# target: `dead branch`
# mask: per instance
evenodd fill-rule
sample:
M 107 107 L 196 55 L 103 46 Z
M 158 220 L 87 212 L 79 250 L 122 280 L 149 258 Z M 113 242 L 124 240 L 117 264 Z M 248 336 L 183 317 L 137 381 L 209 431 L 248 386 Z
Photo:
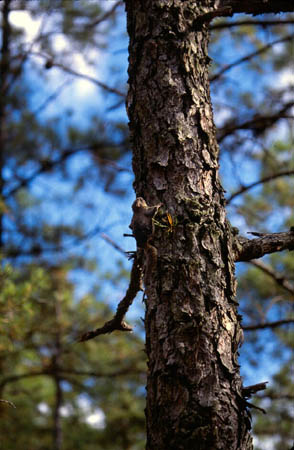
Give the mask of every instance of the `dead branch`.
M 125 256 L 127 256 L 127 254 L 123 249 L 122 247 L 121 247 L 114 241 L 105 233 L 101 233 L 101 238 L 111 245 L 114 248 L 118 251 Z
M 266 382 L 262 382 L 254 385 L 252 385 L 245 387 L 242 388 L 242 396 L 247 399 L 251 397 L 252 395 L 261 390 L 265 390 L 266 389 L 266 385 L 268 382 L 267 380 Z
M 249 398 L 258 391 L 266 389 L 266 384 L 269 382 L 265 382 L 259 383 L 255 385 L 252 385 L 245 387 L 242 388 L 242 402 L 245 408 L 253 408 L 260 411 L 264 414 L 266 414 L 266 412 L 264 409 L 254 405 L 247 401 L 248 397 Z
M 228 6 L 229 7 L 224 7 L 215 9 L 203 14 L 199 16 L 194 20 L 193 25 L 192 24 L 193 29 L 198 30 L 203 24 L 211 22 L 214 18 L 219 17 L 232 17 L 233 13 L 232 7 Z
M 128 289 L 124 298 L 119 302 L 115 316 L 110 321 L 106 322 L 103 326 L 96 329 L 96 330 L 87 332 L 83 334 L 79 340 L 79 342 L 83 342 L 92 339 L 97 336 L 104 334 L 110 333 L 116 330 L 123 331 L 132 331 L 132 327 L 124 321 L 124 317 L 138 292 L 141 288 L 142 282 L 142 274 L 143 254 L 143 250 L 138 250 L 135 255 L 135 256 L 131 272 L 130 281 Z
M 234 249 L 236 262 L 245 261 L 250 261 L 254 259 L 259 258 L 267 254 L 285 250 L 294 250 L 294 231 L 290 230 L 292 231 L 279 233 L 265 234 L 262 236 L 252 240 L 239 236 L 236 237 Z M 260 264 L 256 262 L 253 264 L 260 266 Z

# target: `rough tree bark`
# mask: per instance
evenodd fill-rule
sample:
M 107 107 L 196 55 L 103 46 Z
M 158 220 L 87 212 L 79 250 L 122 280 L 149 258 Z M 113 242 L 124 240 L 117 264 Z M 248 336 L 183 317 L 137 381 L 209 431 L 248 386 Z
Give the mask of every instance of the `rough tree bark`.
M 241 403 L 241 382 L 237 357 L 237 351 L 242 333 L 236 310 L 234 268 L 231 232 L 225 217 L 223 191 L 218 178 L 218 146 L 216 141 L 209 90 L 208 71 L 209 59 L 207 54 L 208 27 L 205 23 L 197 33 L 190 27 L 193 19 L 204 12 L 198 2 L 160 1 L 127 2 L 130 58 L 128 108 L 133 149 L 133 166 L 136 178 L 135 185 L 136 194 L 144 197 L 149 205 L 162 202 L 176 225 L 172 232 L 159 228 L 154 239 L 158 251 L 156 273 L 146 287 L 146 347 L 148 359 L 147 404 L 147 449 L 218 449 L 251 448 L 246 419 L 246 412 Z
M 129 37 L 129 90 L 127 103 L 133 152 L 134 185 L 137 196 L 143 197 L 150 206 L 162 202 L 173 224 L 156 226 L 153 244 L 157 249 L 157 258 L 152 269 L 152 277 L 145 278 L 146 306 L 146 348 L 148 361 L 147 400 L 146 414 L 147 422 L 147 449 L 153 450 L 210 449 L 251 450 L 250 422 L 242 392 L 242 385 L 237 358 L 242 335 L 235 294 L 233 234 L 226 218 L 224 197 L 218 174 L 218 149 L 211 105 L 208 74 L 209 60 L 207 53 L 209 12 L 214 1 L 176 0 L 126 0 L 127 22 Z M 254 0 L 255 7 L 262 3 Z

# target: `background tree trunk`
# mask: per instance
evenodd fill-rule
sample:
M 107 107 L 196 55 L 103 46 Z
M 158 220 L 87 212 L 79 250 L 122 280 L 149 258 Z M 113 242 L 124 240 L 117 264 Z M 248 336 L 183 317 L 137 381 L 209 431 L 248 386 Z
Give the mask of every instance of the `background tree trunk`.
M 55 388 L 55 393 L 53 413 L 53 450 L 61 450 L 63 438 L 62 437 L 62 425 L 61 408 L 63 404 L 62 376 L 61 378 L 60 374 L 60 369 L 62 366 L 62 354 L 63 352 L 61 340 L 61 314 L 62 314 L 60 302 L 57 297 L 55 300 L 55 317 L 56 321 L 55 326 L 55 349 L 54 353 L 52 357 L 52 370 L 53 380 Z M 56 289 L 58 286 L 57 282 Z
M 3 245 L 3 208 L 4 206 L 2 197 L 4 184 L 3 175 L 3 169 L 4 165 L 6 140 L 7 139 L 5 127 L 6 115 L 6 106 L 7 86 L 10 69 L 10 38 L 11 30 L 9 21 L 10 5 L 10 0 L 4 0 L 2 15 L 2 30 L 1 43 L 0 66 L 0 197 L 1 201 L 0 208 L 0 250 Z
M 199 15 L 205 13 L 210 2 L 149 0 L 144 2 L 126 0 L 128 33 L 130 37 L 129 52 L 129 89 L 127 105 L 130 122 L 136 194 L 145 198 L 149 206 L 163 201 L 165 210 L 172 216 L 174 227 L 156 227 L 154 241 L 158 254 L 151 277 L 146 280 L 146 347 L 148 359 L 147 402 L 147 449 L 252 449 L 249 421 L 241 394 L 242 385 L 236 353 L 242 336 L 237 310 L 231 230 L 225 215 L 223 192 L 218 175 L 218 151 L 210 97 L 208 75 L 209 59 L 207 54 L 208 26 L 204 23 L 197 31 L 191 25 Z

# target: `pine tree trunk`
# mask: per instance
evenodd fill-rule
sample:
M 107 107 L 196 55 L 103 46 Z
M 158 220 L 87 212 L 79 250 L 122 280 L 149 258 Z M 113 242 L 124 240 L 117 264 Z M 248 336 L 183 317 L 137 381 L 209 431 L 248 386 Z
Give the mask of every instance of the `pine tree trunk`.
M 146 348 L 148 359 L 147 402 L 146 412 L 147 426 L 147 450 L 213 449 L 251 449 L 250 425 L 241 394 L 242 386 L 237 359 L 237 352 L 242 335 L 236 306 L 234 268 L 231 230 L 225 215 L 223 192 L 218 175 L 218 148 L 213 120 L 208 78 L 209 60 L 207 55 L 208 37 L 208 25 L 202 25 L 196 30 L 194 20 L 206 11 L 210 1 L 180 0 L 126 0 L 128 33 L 130 37 L 129 52 L 129 90 L 127 102 L 133 153 L 134 184 L 137 196 L 142 196 L 150 206 L 162 202 L 165 209 L 172 217 L 173 225 L 169 225 L 161 218 L 161 226 L 156 226 L 153 243 L 158 253 L 152 269 L 152 277 L 146 279 Z

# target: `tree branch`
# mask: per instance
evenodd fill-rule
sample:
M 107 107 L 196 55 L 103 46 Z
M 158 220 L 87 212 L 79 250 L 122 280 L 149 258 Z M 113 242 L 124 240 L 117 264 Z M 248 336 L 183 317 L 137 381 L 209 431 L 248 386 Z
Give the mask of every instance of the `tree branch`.
M 49 104 L 53 101 L 57 99 L 59 95 L 63 92 L 64 88 L 72 82 L 72 80 L 67 79 L 52 93 L 34 110 L 32 112 L 33 115 L 36 116 L 41 112 L 46 109 Z
M 66 369 L 60 368 L 59 371 L 60 375 L 65 374 L 87 377 L 100 378 L 104 377 L 107 378 L 113 378 L 127 375 L 131 374 L 142 375 L 140 374 L 145 374 L 145 372 L 135 367 L 127 367 L 112 372 L 106 373 L 108 372 L 102 373 L 104 372 L 90 371 L 86 371 L 71 369 Z
M 28 177 L 21 180 L 19 184 L 6 193 L 2 198 L 6 199 L 15 194 L 18 190 L 27 186 L 37 177 L 42 174 L 50 171 L 56 166 L 66 161 L 65 160 L 69 157 L 80 151 L 84 150 L 88 150 L 88 147 L 83 149 L 66 149 L 56 161 L 50 160 L 40 161 L 40 167 L 32 174 Z
M 280 119 L 285 117 L 285 113 L 291 108 L 292 108 L 294 104 L 293 100 L 283 105 L 280 110 L 270 115 L 256 115 L 251 119 L 244 122 L 238 124 L 233 121 L 229 121 L 220 131 L 218 134 L 218 143 L 222 142 L 224 138 L 236 131 L 244 129 L 251 130 L 256 134 L 254 135 L 259 135 L 265 131 L 269 127 L 275 124 Z
M 271 26 L 277 26 L 282 25 L 293 24 L 294 20 L 240 20 L 242 21 L 228 22 L 221 23 L 215 24 L 210 26 L 210 30 L 217 30 L 231 28 L 241 26 L 246 26 L 251 25 L 264 27 Z
M 59 68 L 65 72 L 75 76 L 86 80 L 96 85 L 106 91 L 117 95 L 121 97 L 125 98 L 125 94 L 120 91 L 117 89 L 109 86 L 93 77 L 89 76 L 89 75 L 78 72 L 68 67 L 67 67 L 60 63 L 54 62 L 52 62 L 52 66 L 58 67 Z
M 251 53 L 250 53 L 243 57 L 238 59 L 232 63 L 224 66 L 219 72 L 214 75 L 210 77 L 210 82 L 213 82 L 218 79 L 226 72 L 240 64 L 249 60 L 263 53 L 271 48 L 272 46 L 280 43 L 289 41 L 293 39 L 293 33 L 282 38 L 272 42 Z
M 265 273 L 275 280 L 277 284 L 284 288 L 286 290 L 291 294 L 294 295 L 294 286 L 286 279 L 278 273 L 273 270 L 272 268 L 265 264 L 261 261 L 250 261 L 251 264 L 260 269 Z
M 261 323 L 253 325 L 242 326 L 242 329 L 245 331 L 252 331 L 262 329 L 271 328 L 275 328 L 280 326 L 286 324 L 294 323 L 294 319 L 285 319 L 277 321 Z
M 109 86 L 93 77 L 90 76 L 86 74 L 81 73 L 62 64 L 57 62 L 53 61 L 51 56 L 49 55 L 43 54 L 39 52 L 33 52 L 33 51 L 29 53 L 36 56 L 40 57 L 47 61 L 48 66 L 48 70 L 50 67 L 50 70 L 53 66 L 59 68 L 65 72 L 70 74 L 76 77 L 84 79 L 92 83 L 106 91 L 117 95 L 121 97 L 125 98 L 125 94 L 120 91 L 117 89 Z
M 144 253 L 143 250 L 137 250 L 132 267 L 129 286 L 125 296 L 119 303 L 117 309 L 115 316 L 111 320 L 107 322 L 101 327 L 95 330 L 84 333 L 79 340 L 79 342 L 83 342 L 94 338 L 100 335 L 110 333 L 116 330 L 125 331 L 132 331 L 132 327 L 124 321 L 124 317 L 138 292 L 141 288 L 142 282 L 142 271 L 143 257 Z
M 113 378 L 127 375 L 132 374 L 139 375 L 143 375 L 146 373 L 141 370 L 135 367 L 132 366 L 124 368 L 111 372 L 110 372 L 84 371 L 72 369 L 68 369 L 60 367 L 57 372 L 60 374 L 60 378 L 67 379 L 66 375 L 70 375 L 87 377 L 100 378 Z M 53 376 L 54 372 L 50 366 L 38 371 L 29 372 L 20 374 L 7 376 L 3 378 L 0 382 L 0 390 L 3 391 L 7 384 L 14 383 L 21 380 L 28 378 L 32 378 L 40 376 Z
M 216 9 L 207 12 L 197 17 L 193 22 L 193 23 L 192 27 L 196 30 L 197 30 L 202 27 L 204 23 L 208 23 L 212 21 L 214 18 L 219 17 L 230 17 L 233 15 L 233 11 L 231 7 L 229 6 L 223 6 L 225 7 L 220 7 Z
M 18 185 L 14 187 L 4 195 L 3 194 L 3 199 L 6 199 L 11 196 L 15 194 L 18 190 L 27 186 L 37 177 L 42 174 L 50 171 L 59 165 L 63 163 L 70 157 L 81 151 L 86 151 L 91 152 L 95 151 L 99 148 L 98 144 L 76 148 L 70 148 L 62 150 L 59 158 L 55 160 L 51 160 L 39 161 L 40 167 L 32 174 L 29 177 L 21 179 Z M 102 165 L 106 165 L 111 167 L 119 172 L 131 172 L 131 170 L 127 168 L 122 167 L 114 161 L 102 158 L 95 153 L 95 159 Z M 114 144 L 112 144 L 114 148 Z M 107 145 L 107 143 L 104 144 Z
M 294 175 L 294 170 L 286 170 L 288 171 L 284 171 L 266 176 L 257 181 L 252 183 L 248 185 L 243 186 L 238 190 L 233 193 L 226 201 L 227 205 L 228 204 L 236 197 L 247 191 L 260 184 L 266 183 L 280 177 L 285 176 L 290 176 Z
M 45 23 L 47 19 L 47 15 L 44 15 L 39 26 L 39 29 L 37 34 L 34 40 L 30 43 L 29 47 L 25 52 L 24 50 L 21 54 L 15 55 L 11 59 L 11 60 L 15 60 L 17 65 L 11 73 L 11 77 L 7 86 L 7 93 L 12 88 L 16 80 L 18 79 L 22 72 L 25 64 L 28 58 L 28 57 L 34 46 L 34 45 L 40 41 L 43 35 L 43 31 Z
M 197 17 L 193 24 L 193 28 L 198 29 L 205 23 L 211 22 L 214 18 L 221 17 L 232 17 L 236 13 L 243 13 L 255 15 L 270 13 L 293 12 L 294 10 L 294 6 L 289 4 L 289 0 L 243 0 L 219 0 L 217 8 L 207 12 Z
M 112 7 L 112 8 L 105 12 L 94 21 L 91 23 L 87 24 L 87 28 L 91 28 L 95 27 L 113 15 L 116 9 L 123 4 L 123 2 L 122 0 L 118 0 Z
M 8 376 L 4 378 L 0 381 L 0 390 L 4 390 L 3 389 L 6 385 L 7 384 L 11 383 L 27 378 L 40 376 L 45 375 L 47 375 L 47 373 L 43 371 L 45 370 L 42 370 L 34 372 L 29 372 L 21 374 Z
M 111 245 L 114 248 L 119 252 L 125 256 L 127 256 L 127 254 L 123 248 L 121 247 L 106 234 L 105 233 L 101 233 L 101 238 Z
M 245 261 L 249 261 L 256 258 L 259 258 L 267 254 L 285 250 L 294 250 L 294 231 L 290 230 L 292 231 L 287 232 L 275 233 L 262 235 L 262 236 L 255 239 L 249 239 L 239 236 L 236 237 L 234 249 L 235 253 L 235 262 Z
M 294 3 L 288 0 L 225 0 L 220 0 L 219 4 L 219 8 L 226 8 L 230 7 L 233 14 L 238 13 L 243 13 L 255 15 L 271 13 L 294 12 Z
M 260 399 L 268 398 L 272 400 L 289 400 L 293 401 L 294 399 L 294 395 L 284 393 L 276 392 L 268 392 L 260 395 L 259 396 Z
M 261 390 L 265 390 L 266 388 L 266 384 L 269 382 L 265 381 L 267 382 L 263 382 L 253 385 L 252 385 L 245 387 L 242 388 L 242 393 L 243 397 L 248 398 L 250 398 L 252 395 Z
M 265 381 L 267 382 L 263 382 L 245 387 L 242 388 L 242 397 L 244 404 L 245 407 L 253 408 L 258 410 L 266 414 L 266 411 L 262 408 L 256 406 L 248 402 L 247 399 L 251 397 L 252 395 L 261 390 L 265 390 L 266 388 L 266 384 L 269 382 Z

